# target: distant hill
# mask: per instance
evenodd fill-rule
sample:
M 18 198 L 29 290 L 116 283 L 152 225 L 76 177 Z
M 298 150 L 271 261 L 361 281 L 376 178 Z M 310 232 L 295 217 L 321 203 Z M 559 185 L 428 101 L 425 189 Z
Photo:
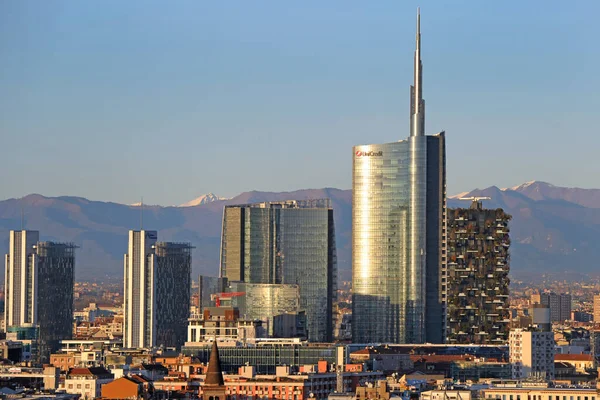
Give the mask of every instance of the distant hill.
M 512 215 L 513 219 L 510 225 L 512 242 L 511 251 L 511 268 L 513 275 L 523 278 L 533 278 L 545 273 L 561 274 L 565 278 L 575 278 L 577 274 L 598 274 L 600 250 L 596 243 L 600 237 L 600 190 L 558 187 L 544 182 L 534 181 L 511 188 L 503 189 L 494 186 L 483 189 L 476 189 L 468 193 L 461 194 L 462 197 L 479 196 L 489 196 L 492 200 L 484 200 L 483 205 L 488 208 L 502 208 Z M 468 202 L 449 198 L 448 207 L 468 207 Z
M 596 273 L 600 257 L 600 248 L 594 245 L 600 236 L 600 190 L 557 187 L 547 183 L 534 181 L 507 189 L 501 189 L 494 186 L 465 193 L 461 193 L 461 197 L 488 196 L 493 199 L 484 201 L 484 206 L 491 208 L 501 207 L 514 216 L 510 226 L 512 235 L 511 266 L 513 276 L 526 278 L 540 275 L 545 272 Z M 25 228 L 40 230 L 42 240 L 70 241 L 81 247 L 77 253 L 77 279 L 119 277 L 122 273 L 122 260 L 127 248 L 127 230 L 140 228 L 140 206 L 89 200 L 78 197 L 46 197 L 34 193 L 23 198 L 0 201 L 0 253 L 5 254 L 8 248 L 8 230 L 21 228 L 21 209 L 25 210 Z M 178 207 L 144 206 L 144 228 L 159 230 L 159 241 L 190 241 L 195 247 L 193 254 L 193 272 L 214 275 L 218 273 L 222 210 L 224 205 L 291 199 L 331 198 L 335 217 L 339 269 L 346 280 L 350 277 L 351 261 L 351 191 L 330 188 L 300 190 L 293 192 L 246 192 L 225 201 L 212 194 L 210 201 L 199 201 L 199 205 L 183 205 Z M 468 207 L 470 202 L 449 198 L 448 207 Z
M 123 254 L 127 251 L 128 229 L 139 229 L 141 221 L 139 204 L 128 205 L 90 200 L 78 197 L 46 197 L 35 193 L 19 199 L 0 200 L 0 255 L 8 252 L 8 230 L 21 228 L 21 209 L 24 210 L 25 229 L 40 230 L 41 240 L 64 241 L 73 242 L 80 247 L 77 252 L 76 273 L 78 279 L 118 277 L 122 274 Z M 227 204 L 241 204 L 271 200 L 331 198 L 334 209 L 337 232 L 338 258 L 341 268 L 350 269 L 350 217 L 351 192 L 335 189 L 316 189 L 284 193 L 259 192 L 255 191 L 243 193 L 229 200 L 212 199 L 195 206 L 164 207 L 152 205 L 144 205 L 143 225 L 145 229 L 157 230 L 160 241 L 189 241 L 196 247 L 193 252 L 193 276 L 200 273 L 214 276 L 218 274 L 221 225 L 223 206 Z M 5 271 L 1 268 L 0 276 Z

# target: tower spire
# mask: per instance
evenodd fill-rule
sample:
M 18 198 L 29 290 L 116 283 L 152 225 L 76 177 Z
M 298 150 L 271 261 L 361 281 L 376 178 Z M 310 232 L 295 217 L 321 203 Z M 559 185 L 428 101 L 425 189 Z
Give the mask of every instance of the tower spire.
M 416 34 L 416 46 L 414 58 L 414 82 L 411 88 L 411 109 L 410 136 L 424 136 L 424 121 L 425 103 L 422 97 L 422 74 L 421 51 L 420 17 L 420 8 L 417 9 Z

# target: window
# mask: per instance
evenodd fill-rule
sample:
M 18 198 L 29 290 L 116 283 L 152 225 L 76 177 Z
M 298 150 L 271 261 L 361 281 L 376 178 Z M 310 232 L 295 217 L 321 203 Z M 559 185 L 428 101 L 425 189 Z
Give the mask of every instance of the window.
M 81 389 L 82 385 L 81 384 L 77 384 L 77 389 Z

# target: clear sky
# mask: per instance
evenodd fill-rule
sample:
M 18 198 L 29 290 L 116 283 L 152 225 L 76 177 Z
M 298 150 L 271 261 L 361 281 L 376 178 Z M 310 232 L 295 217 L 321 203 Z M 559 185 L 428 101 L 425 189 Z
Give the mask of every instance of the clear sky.
M 148 204 L 179 204 L 210 191 L 225 197 L 252 189 L 274 191 L 327 187 L 351 188 L 352 145 L 391 142 L 409 136 L 409 87 L 411 83 L 416 6 L 421 5 L 426 133 L 447 132 L 448 192 L 453 193 L 491 185 L 510 186 L 534 179 L 567 186 L 600 187 L 599 136 L 600 96 L 600 1 L 586 1 L 382 1 L 52 1 L 3 0 L 0 9 L 0 198 L 18 197 L 31 193 L 84 196 L 93 199 L 131 203 L 143 196 Z

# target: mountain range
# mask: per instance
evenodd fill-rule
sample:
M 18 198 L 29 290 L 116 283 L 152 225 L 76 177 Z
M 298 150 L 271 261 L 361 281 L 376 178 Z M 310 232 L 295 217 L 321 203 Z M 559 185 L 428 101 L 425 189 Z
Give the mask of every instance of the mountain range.
M 458 198 L 475 196 L 492 198 L 483 202 L 486 208 L 502 208 L 514 217 L 511 222 L 511 272 L 513 276 L 522 279 L 536 278 L 545 273 L 591 274 L 597 271 L 600 249 L 595 243 L 600 237 L 600 189 L 584 189 L 559 187 L 543 182 L 534 181 L 510 188 L 488 187 L 449 197 L 447 207 L 469 207 L 469 202 Z M 123 254 L 127 251 L 127 233 L 129 229 L 139 229 L 142 222 L 140 206 L 90 200 L 79 197 L 46 197 L 36 193 L 21 198 L 0 201 L 0 254 L 8 251 L 8 230 L 20 229 L 22 211 L 25 229 L 39 230 L 42 240 L 69 241 L 80 247 L 77 253 L 77 279 L 103 278 L 121 278 Z M 190 241 L 195 247 L 193 254 L 193 274 L 218 275 L 222 211 L 224 205 L 292 199 L 331 198 L 334 209 L 339 270 L 342 279 L 349 279 L 351 267 L 351 190 L 325 188 L 301 190 L 290 192 L 246 192 L 230 199 L 223 199 L 211 193 L 179 206 L 143 205 L 143 225 L 144 229 L 157 230 L 160 241 Z

